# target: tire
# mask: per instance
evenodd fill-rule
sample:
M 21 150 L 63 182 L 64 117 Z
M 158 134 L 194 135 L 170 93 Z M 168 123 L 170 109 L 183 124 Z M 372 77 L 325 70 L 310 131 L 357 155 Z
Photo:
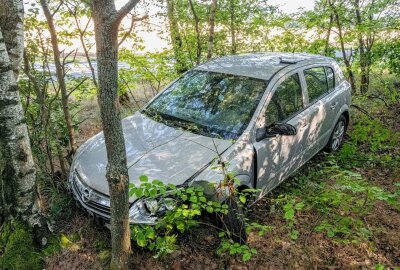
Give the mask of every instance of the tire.
M 243 211 L 243 206 L 240 205 L 234 197 L 229 197 L 225 202 L 228 206 L 228 213 L 218 217 L 218 223 L 219 227 L 225 230 L 229 231 L 231 239 L 236 242 L 242 244 L 246 243 L 247 239 L 245 224 L 245 219 Z
M 347 128 L 347 121 L 344 115 L 341 115 L 336 123 L 325 149 L 328 152 L 334 152 L 341 148 L 342 143 L 343 145 L 344 138 Z

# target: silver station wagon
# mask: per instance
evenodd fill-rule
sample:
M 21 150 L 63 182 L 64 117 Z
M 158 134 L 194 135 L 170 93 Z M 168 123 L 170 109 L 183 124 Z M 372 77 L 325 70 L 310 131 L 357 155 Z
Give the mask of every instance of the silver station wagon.
M 206 195 L 215 197 L 209 183 L 221 181 L 223 177 L 222 172 L 213 168 L 212 164 L 218 154 L 240 181 L 240 188 L 247 187 L 261 190 L 259 197 L 271 191 L 323 148 L 333 152 L 340 147 L 349 121 L 349 110 L 351 99 L 350 88 L 337 63 L 331 58 L 302 53 L 253 53 L 218 58 L 197 66 L 173 82 L 157 95 L 141 110 L 122 120 L 126 146 L 130 183 L 138 185 L 141 174 L 176 186 L 195 185 L 204 186 Z M 103 133 L 98 133 L 79 148 L 73 162 L 69 180 L 75 197 L 87 211 L 106 220 L 110 219 L 110 208 L 108 184 L 106 178 L 107 157 Z M 147 206 L 146 198 L 137 199 L 134 195 L 130 200 L 130 223 L 154 224 L 158 218 L 157 208 Z

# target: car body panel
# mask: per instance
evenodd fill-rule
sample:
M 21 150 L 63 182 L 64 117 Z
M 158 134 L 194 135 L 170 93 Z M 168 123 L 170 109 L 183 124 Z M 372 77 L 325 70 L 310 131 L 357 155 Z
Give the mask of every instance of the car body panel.
M 293 53 L 271 52 L 267 52 L 263 53 L 252 53 L 228 56 L 213 59 L 194 68 L 195 69 L 229 74 L 257 78 L 265 80 L 269 80 L 281 69 L 299 61 L 321 59 L 325 59 L 324 57 L 305 53 Z
M 177 185 L 181 185 L 202 167 L 210 163 L 215 156 L 215 151 L 223 152 L 232 145 L 232 141 L 216 139 L 194 134 L 176 129 L 157 122 L 138 112 L 132 116 L 124 119 L 123 124 L 124 133 L 127 156 L 127 160 L 130 183 L 137 184 L 141 175 L 145 175 L 152 179 L 161 179 L 166 183 L 171 183 Z M 75 159 L 74 165 L 80 176 L 86 184 L 95 190 L 105 195 L 109 195 L 108 184 L 105 177 L 107 164 L 106 151 L 103 133 L 100 133 L 85 143 L 81 148 L 78 155 Z
M 351 101 L 350 87 L 339 67 L 332 58 L 302 53 L 254 53 L 217 58 L 198 66 L 194 69 L 252 77 L 268 80 L 268 85 L 247 127 L 239 138 L 235 141 L 212 138 L 177 129 L 155 121 L 138 112 L 122 121 L 126 146 L 130 182 L 137 185 L 139 176 L 146 175 L 150 178 L 177 185 L 199 185 L 205 188 L 205 194 L 215 199 L 215 191 L 209 183 L 221 181 L 224 177 L 222 172 L 210 165 L 218 157 L 228 165 L 228 169 L 240 180 L 240 186 L 261 189 L 260 197 L 272 190 L 310 159 L 326 145 L 337 121 L 342 113 L 348 113 Z M 293 136 L 278 136 L 257 142 L 255 134 L 258 128 L 265 128 L 265 120 L 264 113 L 277 86 L 293 73 L 299 73 L 303 94 L 304 108 L 285 121 L 297 128 L 297 134 Z M 89 188 L 108 196 L 108 185 L 105 177 L 107 162 L 103 133 L 99 133 L 80 147 L 71 166 L 70 182 L 73 183 L 75 171 L 79 172 L 83 181 Z M 315 66 L 329 66 L 335 70 L 335 88 L 312 104 L 308 102 L 307 86 L 302 70 Z M 83 206 L 93 212 L 93 210 L 78 197 Z M 129 202 L 134 202 L 136 198 L 131 197 Z M 107 215 L 94 211 L 104 217 L 108 217 Z

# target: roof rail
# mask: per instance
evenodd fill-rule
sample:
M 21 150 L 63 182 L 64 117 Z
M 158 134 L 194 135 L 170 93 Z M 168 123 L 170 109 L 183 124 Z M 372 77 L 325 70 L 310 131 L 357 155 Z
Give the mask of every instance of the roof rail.
M 279 57 L 280 63 L 287 64 L 294 64 L 298 63 L 301 59 L 291 59 L 287 58 Z

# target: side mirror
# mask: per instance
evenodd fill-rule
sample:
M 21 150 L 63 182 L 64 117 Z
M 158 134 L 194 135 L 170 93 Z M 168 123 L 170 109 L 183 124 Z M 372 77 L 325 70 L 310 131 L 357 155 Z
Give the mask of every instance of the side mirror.
M 260 128 L 256 130 L 256 140 L 259 141 L 269 137 L 274 137 L 278 135 L 288 136 L 297 135 L 297 128 L 289 124 L 285 123 L 276 122 L 265 128 Z

